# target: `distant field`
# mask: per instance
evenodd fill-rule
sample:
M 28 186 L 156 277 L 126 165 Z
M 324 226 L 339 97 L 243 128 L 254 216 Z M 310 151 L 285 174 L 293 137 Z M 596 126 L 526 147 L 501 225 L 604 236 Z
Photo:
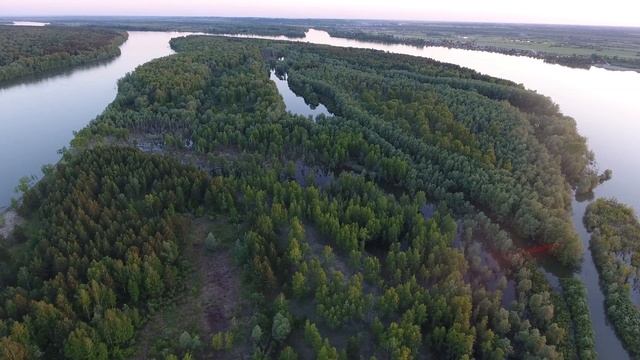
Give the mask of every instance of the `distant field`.
M 356 21 L 347 22 L 333 21 L 319 25 L 334 35 L 358 39 L 378 40 L 419 45 L 439 45 L 539 57 L 551 62 L 557 62 L 565 65 L 587 67 L 593 65 L 615 65 L 627 68 L 640 69 L 640 28 L 633 28 L 551 25 L 496 24 L 401 22 L 376 21 L 372 22 Z

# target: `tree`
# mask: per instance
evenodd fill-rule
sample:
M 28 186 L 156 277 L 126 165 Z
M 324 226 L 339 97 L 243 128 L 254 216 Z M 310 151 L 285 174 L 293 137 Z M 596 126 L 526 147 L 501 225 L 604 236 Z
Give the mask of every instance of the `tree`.
M 65 355 L 71 359 L 75 359 L 79 360 L 84 359 L 89 360 L 104 360 L 108 359 L 108 353 L 106 344 L 100 342 L 95 340 L 93 335 L 91 335 L 84 327 L 79 327 L 71 332 L 65 345 Z
M 255 344 L 259 344 L 261 341 L 263 333 L 261 328 L 259 325 L 255 325 L 251 333 L 251 338 L 254 343 Z
M 297 298 L 299 298 L 303 297 L 306 293 L 307 292 L 306 279 L 303 273 L 299 272 L 295 272 L 293 276 L 291 284 L 292 284 L 292 288 L 293 296 Z
M 29 359 L 29 354 L 28 350 L 24 344 L 14 341 L 7 337 L 2 337 L 4 338 L 0 338 L 0 353 L 3 359 L 12 360 L 25 360 Z
M 193 336 L 186 331 L 183 331 L 179 337 L 179 343 L 181 348 L 187 350 L 195 350 L 197 349 L 202 345 L 198 336 Z
M 304 331 L 305 337 L 306 342 L 309 343 L 316 353 L 318 353 L 323 344 L 322 337 L 317 328 L 315 324 L 312 323 L 308 320 L 306 320 L 305 325 Z
M 220 245 L 220 243 L 213 233 L 209 232 L 205 240 L 205 245 L 206 249 L 210 251 L 214 251 L 218 249 Z
M 134 336 L 134 329 L 130 318 L 124 313 L 115 309 L 109 309 L 105 311 L 104 318 L 100 320 L 98 324 L 98 329 L 102 339 L 104 339 L 107 344 L 112 347 L 117 347 L 129 341 Z
M 291 347 L 287 346 L 281 352 L 279 358 L 279 360 L 297 360 L 298 358 L 297 354 L 296 353 Z
M 288 318 L 279 312 L 273 317 L 272 335 L 275 340 L 280 341 L 284 341 L 288 336 L 291 330 L 290 324 Z

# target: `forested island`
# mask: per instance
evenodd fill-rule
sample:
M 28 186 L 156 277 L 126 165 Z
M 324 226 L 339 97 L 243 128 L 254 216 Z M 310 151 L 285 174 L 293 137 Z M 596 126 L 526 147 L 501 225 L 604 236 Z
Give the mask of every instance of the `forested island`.
M 117 57 L 120 53 L 119 47 L 127 40 L 127 32 L 104 29 L 76 27 L 75 28 L 46 26 L 40 27 L 0 25 L 0 79 L 0 83 L 14 80 L 26 77 L 88 64 Z
M 25 220 L 0 246 L 0 348 L 4 357 L 16 359 L 227 358 L 411 359 L 420 357 L 501 359 L 505 358 L 590 359 L 597 357 L 582 283 L 572 278 L 562 279 L 563 292 L 549 285 L 531 254 L 542 254 L 570 267 L 580 264 L 582 247 L 569 218 L 573 188 L 586 193 L 600 182 L 584 139 L 577 134 L 574 120 L 561 114 L 550 100 L 513 83 L 436 61 L 374 51 L 257 40 L 193 36 L 171 41 L 178 54 L 143 65 L 120 81 L 118 96 L 106 111 L 78 134 L 58 165 L 46 168 L 44 179 L 25 191 L 17 210 Z M 286 75 L 292 89 L 311 103 L 325 105 L 335 116 L 311 119 L 289 113 L 269 76 L 270 69 Z
M 626 347 L 636 357 L 640 356 L 640 310 L 638 310 L 640 294 L 640 222 L 632 209 L 612 199 L 598 199 L 588 207 L 584 220 L 585 224 L 592 235 L 590 244 L 595 262 L 599 270 L 601 285 L 605 291 L 606 299 L 605 307 L 608 315 Z

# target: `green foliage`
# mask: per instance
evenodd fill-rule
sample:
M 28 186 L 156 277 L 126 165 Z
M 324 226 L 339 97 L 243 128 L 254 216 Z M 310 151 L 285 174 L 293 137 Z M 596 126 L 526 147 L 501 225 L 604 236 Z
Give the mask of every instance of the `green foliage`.
M 2 313 L 3 318 L 18 324 L 24 322 L 31 332 L 38 333 L 28 343 L 38 347 L 46 358 L 60 358 L 62 348 L 66 356 L 79 359 L 94 353 L 96 357 L 120 357 L 130 344 L 139 321 L 138 311 L 147 309 L 179 289 L 178 275 L 182 272 L 177 252 L 183 245 L 184 222 L 179 216 L 162 211 L 176 194 L 176 180 L 185 175 L 196 182 L 205 180 L 203 176 L 166 159 L 152 158 L 130 149 L 107 148 L 89 151 L 65 164 L 59 164 L 53 173 L 24 194 L 21 211 L 36 214 L 41 220 L 36 231 L 31 232 L 28 248 L 23 257 L 15 260 L 16 272 L 20 274 L 12 285 L 3 288 L 0 294 L 9 311 Z M 137 178 L 136 186 L 120 181 L 131 177 Z
M 220 240 L 216 238 L 214 234 L 210 232 L 205 239 L 205 248 L 209 251 L 213 251 L 217 250 L 220 246 Z
M 261 342 L 263 334 L 261 327 L 259 325 L 255 325 L 251 333 L 251 338 L 253 341 L 253 342 L 257 344 Z
M 364 314 L 366 301 L 362 291 L 362 276 L 358 274 L 354 276 L 345 283 L 344 276 L 338 272 L 334 272 L 328 284 L 320 286 L 316 292 L 317 306 L 317 313 L 324 318 L 331 327 L 337 327 L 351 319 L 360 319 Z
M 179 345 L 182 349 L 187 350 L 196 350 L 201 346 L 201 342 L 198 336 L 196 335 L 191 335 L 189 332 L 185 331 L 179 336 Z
M 281 352 L 279 356 L 279 360 L 297 360 L 298 358 L 297 354 L 296 353 L 291 347 L 287 346 Z
M 213 335 L 211 340 L 211 344 L 212 348 L 216 351 L 226 351 L 230 350 L 233 346 L 234 340 L 234 336 L 233 332 L 229 331 L 225 331 L 223 332 L 219 332 Z
M 107 345 L 103 343 L 96 343 L 94 339 L 95 335 L 88 333 L 84 328 L 78 328 L 71 333 L 65 345 L 65 355 L 70 359 L 108 359 L 108 354 Z
M 323 344 L 323 340 L 321 335 L 316 326 L 308 320 L 305 322 L 304 333 L 305 341 L 310 345 L 315 352 L 319 352 Z
M 568 304 L 574 324 L 576 346 L 578 353 L 580 359 L 597 359 L 597 354 L 595 351 L 595 336 L 590 317 L 590 313 L 586 299 L 586 290 L 584 285 L 576 278 L 562 278 L 561 282 L 566 300 Z M 552 334 L 548 334 L 548 338 L 557 337 L 557 335 Z
M 280 312 L 279 312 L 273 317 L 272 333 L 272 337 L 277 341 L 284 341 L 288 336 L 291 331 L 291 326 L 288 318 Z
M 454 210 L 464 212 L 480 209 L 490 214 L 501 223 L 515 229 L 519 236 L 535 243 L 554 244 L 554 253 L 566 264 L 577 264 L 581 253 L 581 244 L 572 228 L 567 208 L 572 197 L 566 185 L 577 186 L 584 179 L 592 179 L 594 172 L 590 167 L 592 156 L 587 150 L 585 139 L 576 134 L 575 121 L 560 114 L 549 100 L 507 82 L 503 82 L 452 66 L 446 66 L 429 60 L 391 54 L 369 56 L 369 52 L 309 45 L 275 45 L 257 41 L 246 41 L 244 47 L 238 41 L 200 37 L 174 40 L 173 46 L 192 61 L 199 58 L 217 59 L 218 54 L 201 50 L 213 47 L 236 47 L 240 53 L 253 58 L 256 47 L 263 47 L 265 53 L 275 53 L 287 59 L 285 65 L 291 87 L 307 98 L 320 98 L 338 115 L 313 125 L 290 120 L 264 123 L 263 119 L 286 118 L 276 101 L 268 102 L 270 96 L 259 90 L 250 99 L 256 99 L 256 103 L 242 103 L 216 87 L 225 76 L 211 78 L 213 92 L 201 87 L 199 100 L 205 114 L 208 108 L 242 114 L 242 120 L 226 120 L 210 114 L 216 125 L 193 126 L 180 120 L 184 129 L 193 134 L 196 150 L 209 152 L 222 145 L 232 145 L 248 151 L 280 153 L 301 153 L 326 165 L 333 171 L 356 165 L 367 169 L 381 184 L 425 191 L 434 199 L 447 201 Z M 253 76 L 253 68 L 242 68 L 243 57 L 238 63 L 225 63 L 260 81 L 267 80 L 266 75 Z M 137 123 L 138 114 L 130 113 L 131 119 L 112 122 L 125 128 Z M 236 128 L 240 134 L 251 128 L 249 139 L 230 135 L 229 127 Z M 105 113 L 103 124 L 111 123 L 113 117 Z M 352 238 L 340 246 L 354 246 Z M 248 91 L 240 81 L 238 91 Z M 510 105 L 499 100 L 513 99 Z M 156 118 L 168 117 L 161 113 Z M 396 66 L 402 62 L 402 71 Z

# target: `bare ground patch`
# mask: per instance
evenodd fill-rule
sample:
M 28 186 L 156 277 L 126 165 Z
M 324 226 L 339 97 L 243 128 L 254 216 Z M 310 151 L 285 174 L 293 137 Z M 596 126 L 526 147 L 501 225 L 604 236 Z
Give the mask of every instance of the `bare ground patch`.
M 165 343 L 157 341 L 159 337 L 167 338 L 166 345 L 173 344 L 183 331 L 199 336 L 202 343 L 201 349 L 194 358 L 208 359 L 240 358 L 243 350 L 240 346 L 235 346 L 233 351 L 226 353 L 214 352 L 211 347 L 211 336 L 217 332 L 230 330 L 234 317 L 241 327 L 244 321 L 242 310 L 246 304 L 242 301 L 240 271 L 234 263 L 230 249 L 226 245 L 213 252 L 207 250 L 204 245 L 204 240 L 210 231 L 225 242 L 229 236 L 236 236 L 233 226 L 222 220 L 212 221 L 204 218 L 194 219 L 192 226 L 192 244 L 185 252 L 185 257 L 190 260 L 193 270 L 187 281 L 185 293 L 178 296 L 173 305 L 168 305 L 153 315 L 144 327 L 139 332 L 136 359 L 147 359 Z

